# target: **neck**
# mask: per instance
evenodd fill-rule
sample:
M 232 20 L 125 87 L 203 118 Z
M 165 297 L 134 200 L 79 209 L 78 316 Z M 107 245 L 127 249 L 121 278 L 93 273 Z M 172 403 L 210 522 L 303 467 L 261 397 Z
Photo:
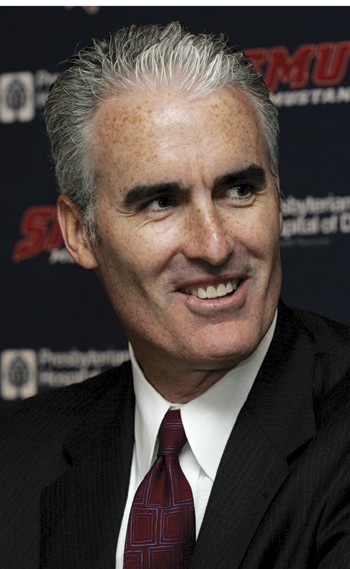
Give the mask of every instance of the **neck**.
M 146 379 L 158 393 L 168 401 L 174 403 L 187 403 L 201 395 L 217 382 L 229 371 L 233 368 L 235 364 L 230 365 L 217 369 L 194 369 L 188 370 L 183 365 L 180 370 L 170 364 L 162 366 L 160 361 L 156 361 L 153 366 L 148 360 L 144 361 L 135 352 L 135 356 L 142 371 Z

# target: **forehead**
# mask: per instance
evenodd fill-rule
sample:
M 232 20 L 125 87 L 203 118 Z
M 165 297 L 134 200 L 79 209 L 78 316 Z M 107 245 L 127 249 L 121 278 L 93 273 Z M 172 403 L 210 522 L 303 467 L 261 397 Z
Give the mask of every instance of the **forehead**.
M 246 163 L 263 161 L 265 157 L 265 146 L 256 110 L 246 94 L 239 90 L 227 89 L 193 101 L 183 96 L 164 91 L 158 98 L 143 95 L 123 96 L 104 102 L 98 110 L 93 123 L 94 152 L 103 177 L 117 175 L 120 182 L 127 184 L 152 178 L 157 176 L 174 178 L 173 170 L 181 164 L 183 171 L 192 171 L 201 164 L 203 170 L 215 163 L 215 169 L 226 168 L 226 161 L 232 161 L 232 167 L 244 167 Z M 143 180 L 136 179 L 142 175 Z

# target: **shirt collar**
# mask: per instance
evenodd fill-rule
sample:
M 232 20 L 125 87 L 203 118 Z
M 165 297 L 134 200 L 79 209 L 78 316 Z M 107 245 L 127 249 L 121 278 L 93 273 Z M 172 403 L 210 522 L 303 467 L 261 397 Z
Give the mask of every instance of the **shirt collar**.
M 230 371 L 202 395 L 186 404 L 180 405 L 175 405 L 163 398 L 151 385 L 146 379 L 135 357 L 131 344 L 129 344 L 130 357 L 132 366 L 136 402 L 135 413 L 135 453 L 136 467 L 139 479 L 142 480 L 153 462 L 159 428 L 165 414 L 169 408 L 181 408 L 181 415 L 188 442 L 195 457 L 201 467 L 213 481 L 226 444 L 240 411 L 246 400 L 270 345 L 276 325 L 277 313 L 276 313 L 270 328 L 253 354 Z
M 152 465 L 156 441 L 160 425 L 164 416 L 171 405 L 171 403 L 164 399 L 151 385 L 146 379 L 135 357 L 131 344 L 129 343 L 130 358 L 132 367 L 134 387 L 136 403 L 135 408 L 135 449 L 136 471 L 141 481 Z

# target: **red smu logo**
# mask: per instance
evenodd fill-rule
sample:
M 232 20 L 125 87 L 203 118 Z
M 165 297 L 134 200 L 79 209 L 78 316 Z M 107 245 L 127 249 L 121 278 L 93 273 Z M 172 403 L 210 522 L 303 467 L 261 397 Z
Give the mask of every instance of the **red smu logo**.
M 63 246 L 63 241 L 57 218 L 56 210 L 56 206 L 48 205 L 46 206 L 34 206 L 27 209 L 22 217 L 20 229 L 22 237 L 15 245 L 13 252 L 12 259 L 15 262 L 19 262 L 37 255 L 42 252 L 49 252 L 53 249 L 57 249 Z
M 273 92 L 277 90 L 280 84 L 296 89 L 305 87 L 311 79 L 313 84 L 320 86 L 338 85 L 343 79 L 347 70 L 350 53 L 350 41 L 342 41 L 338 42 L 329 42 L 318 44 L 301 44 L 294 53 L 290 54 L 287 47 L 283 46 L 249 49 L 244 52 L 252 60 L 256 69 L 263 76 L 268 87 Z

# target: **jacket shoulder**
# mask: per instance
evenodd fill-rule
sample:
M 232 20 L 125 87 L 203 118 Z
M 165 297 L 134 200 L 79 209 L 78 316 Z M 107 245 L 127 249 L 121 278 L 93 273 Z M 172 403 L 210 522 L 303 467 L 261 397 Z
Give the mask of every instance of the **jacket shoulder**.
M 315 359 L 313 385 L 315 417 L 318 427 L 327 423 L 331 420 L 335 420 L 337 416 L 348 416 L 350 407 L 350 327 L 320 315 L 308 311 L 297 309 L 291 309 L 297 322 L 307 329 L 312 339 L 315 351 Z
M 74 431 L 78 424 L 86 418 L 94 407 L 101 405 L 113 406 L 116 413 L 127 395 L 130 396 L 132 389 L 131 369 L 130 362 L 125 362 L 120 367 L 112 369 L 79 383 L 64 387 L 51 390 L 21 401 L 0 413 L 0 448 L 3 452 L 5 449 L 18 448 L 27 444 L 33 449 L 37 440 L 40 444 L 45 440 L 56 438 L 62 440 L 69 435 L 70 431 Z
M 316 342 L 323 346 L 324 348 L 329 350 L 338 349 L 339 346 L 347 345 L 350 351 L 350 327 L 344 324 L 312 312 L 299 309 L 292 309 L 297 319 L 313 333 Z
M 282 314 L 283 324 L 306 330 L 314 346 L 316 352 L 320 352 L 332 354 L 336 354 L 342 358 L 347 358 L 350 365 L 350 327 L 342 323 L 333 320 L 319 314 L 297 308 L 291 308 L 281 303 L 279 308 Z

